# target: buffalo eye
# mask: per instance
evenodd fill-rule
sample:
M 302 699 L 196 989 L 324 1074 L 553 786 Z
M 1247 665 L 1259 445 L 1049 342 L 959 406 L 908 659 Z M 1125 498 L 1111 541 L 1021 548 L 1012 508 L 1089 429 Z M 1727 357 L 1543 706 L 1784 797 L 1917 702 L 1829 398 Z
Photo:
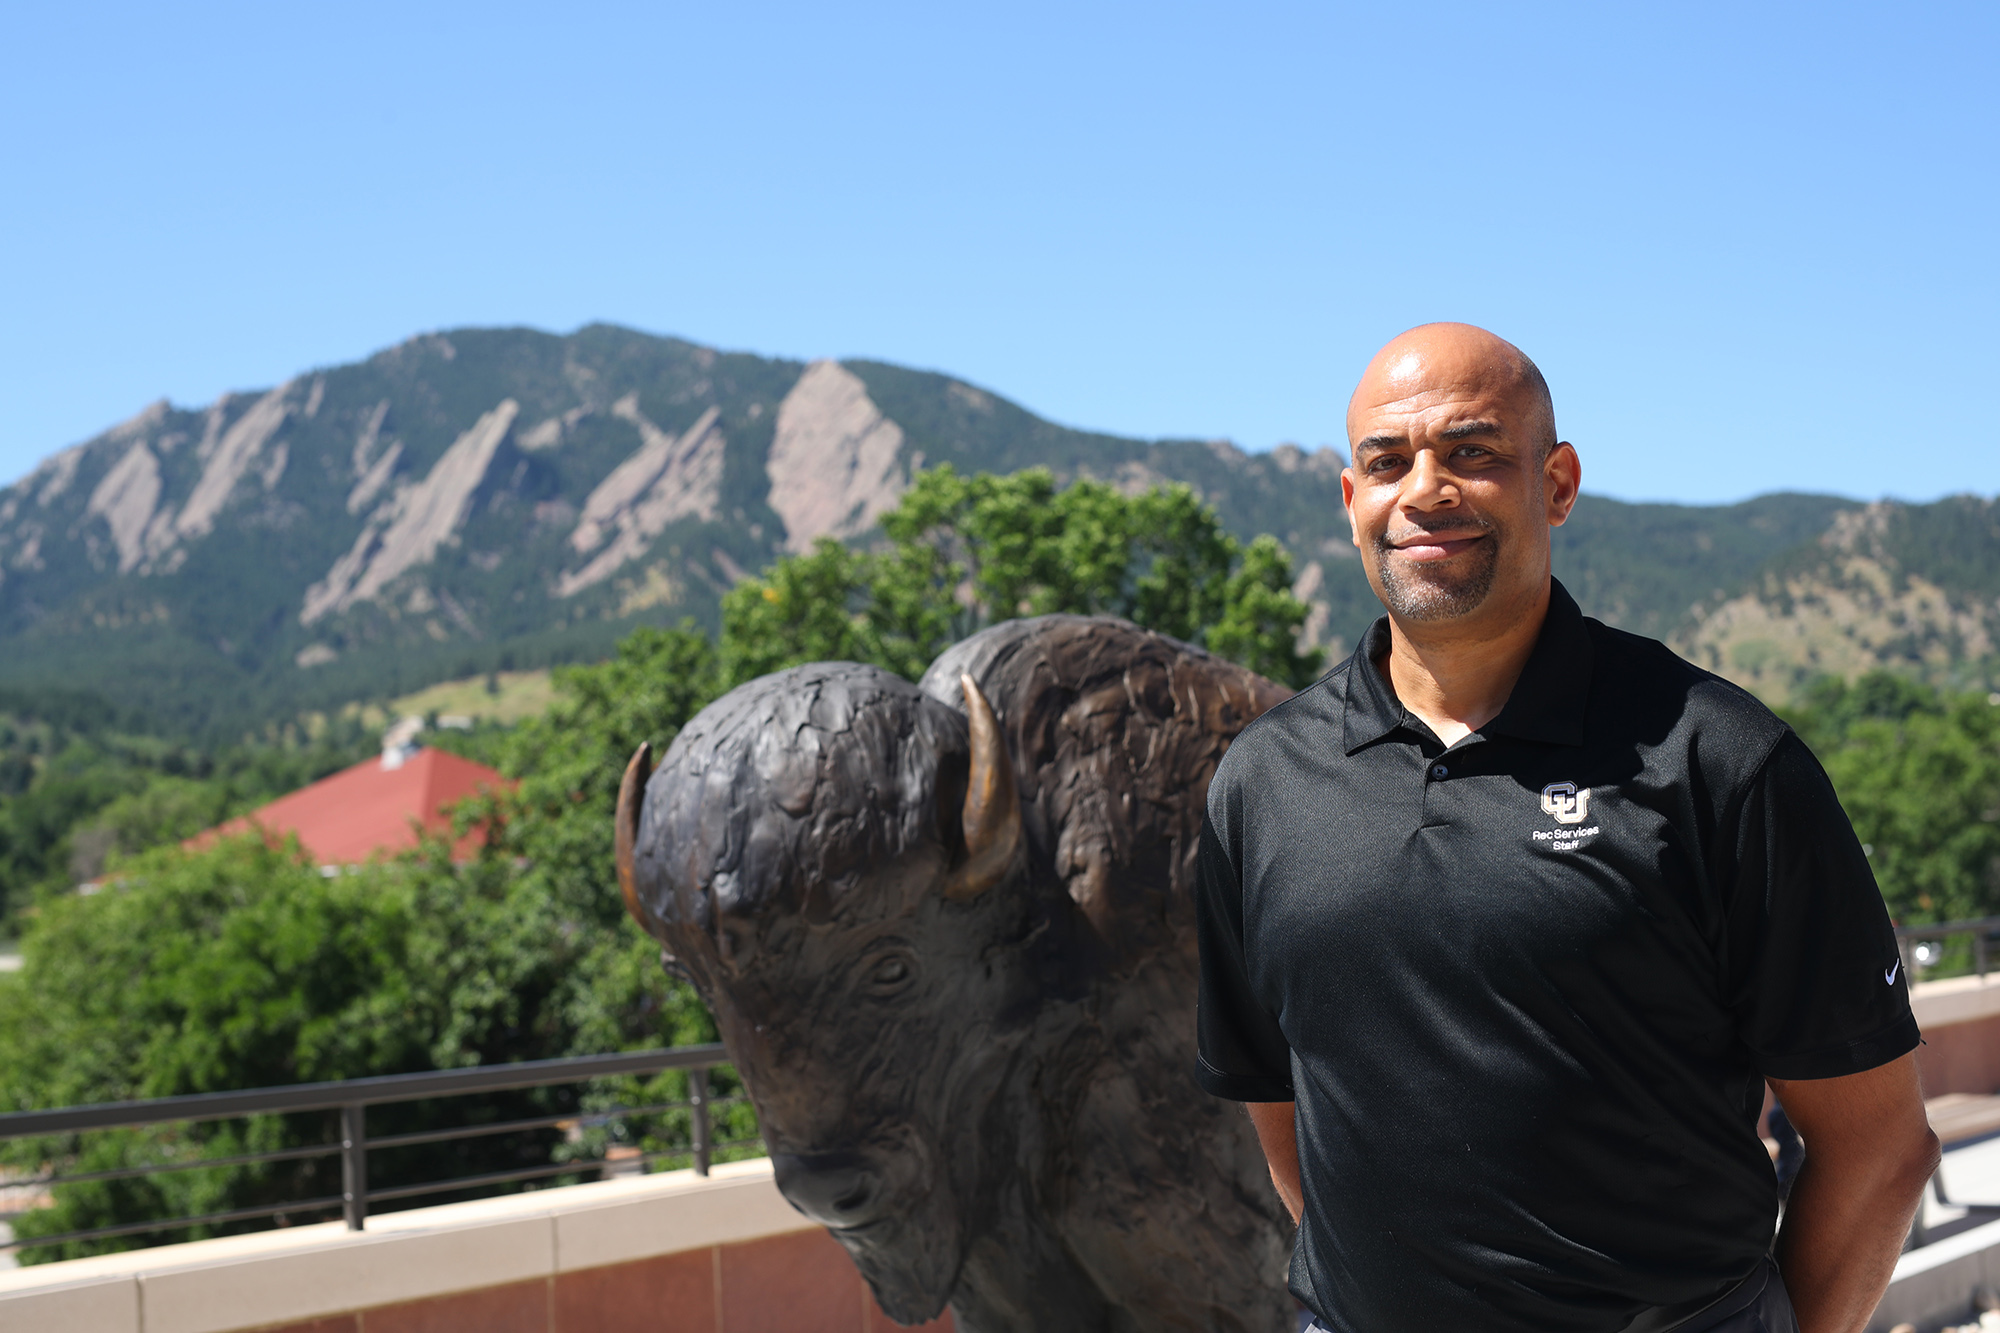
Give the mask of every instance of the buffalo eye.
M 866 989 L 874 995 L 891 995 L 905 988 L 914 976 L 914 968 L 910 959 L 901 953 L 884 955 L 870 966 L 866 975 Z

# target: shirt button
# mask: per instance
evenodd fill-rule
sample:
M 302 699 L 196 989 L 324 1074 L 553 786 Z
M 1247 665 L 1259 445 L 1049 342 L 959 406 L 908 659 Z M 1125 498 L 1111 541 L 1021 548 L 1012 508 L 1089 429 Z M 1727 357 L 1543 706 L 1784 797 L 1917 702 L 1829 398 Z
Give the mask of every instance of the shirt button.
M 1432 769 L 1432 776 L 1436 779 L 1442 780 L 1448 776 L 1448 769 L 1446 765 L 1438 764 Z

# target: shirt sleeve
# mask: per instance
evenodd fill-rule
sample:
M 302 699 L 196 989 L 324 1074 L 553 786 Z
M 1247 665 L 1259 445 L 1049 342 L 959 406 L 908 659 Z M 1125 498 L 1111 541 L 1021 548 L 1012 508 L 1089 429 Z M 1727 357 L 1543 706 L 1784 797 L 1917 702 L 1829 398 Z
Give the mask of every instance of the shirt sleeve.
M 1289 1046 L 1276 1018 L 1254 994 L 1244 947 L 1243 897 L 1236 867 L 1211 821 L 1205 817 L 1199 850 L 1196 902 L 1200 957 L 1197 1082 L 1212 1095 L 1242 1102 L 1286 1102 L 1294 1100 Z
M 1880 1066 L 1914 1049 L 1920 1040 L 1891 923 L 1865 855 L 1824 770 L 1801 740 L 1788 730 L 1765 762 L 1742 803 L 1735 828 L 1733 889 L 1729 898 L 1725 979 L 1741 1039 L 1751 1051 L 1762 1074 L 1781 1079 L 1814 1079 L 1844 1076 Z

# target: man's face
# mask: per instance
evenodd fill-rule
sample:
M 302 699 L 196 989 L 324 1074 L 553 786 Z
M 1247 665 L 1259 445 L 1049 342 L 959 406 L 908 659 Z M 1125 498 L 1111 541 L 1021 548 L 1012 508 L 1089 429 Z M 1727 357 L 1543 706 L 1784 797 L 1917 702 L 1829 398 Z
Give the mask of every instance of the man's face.
M 1343 474 L 1343 492 L 1355 542 L 1372 585 L 1392 614 L 1406 623 L 1464 619 L 1488 607 L 1508 608 L 1543 585 L 1549 572 L 1549 526 L 1564 521 L 1576 495 L 1576 458 L 1566 443 L 1542 452 L 1549 429 L 1539 396 L 1503 366 L 1481 365 L 1476 358 L 1415 352 L 1371 366 L 1349 410 L 1353 463 Z

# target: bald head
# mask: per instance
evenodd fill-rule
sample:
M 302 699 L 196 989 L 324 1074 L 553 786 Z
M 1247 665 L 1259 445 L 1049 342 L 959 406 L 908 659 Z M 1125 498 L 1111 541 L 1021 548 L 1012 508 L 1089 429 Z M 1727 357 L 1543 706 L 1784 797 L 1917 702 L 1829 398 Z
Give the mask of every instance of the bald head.
M 1511 618 L 1545 604 L 1550 580 L 1550 528 L 1566 521 L 1581 479 L 1575 449 L 1557 441 L 1549 392 L 1539 369 L 1515 346 L 1473 325 L 1445 323 L 1421 326 L 1394 339 L 1372 359 L 1350 401 L 1347 422 L 1352 454 L 1341 484 L 1351 525 L 1374 588 L 1399 624 L 1512 625 Z
M 1378 410 L 1398 403 L 1416 407 L 1470 395 L 1502 403 L 1514 420 L 1508 424 L 1536 446 L 1544 458 L 1557 442 L 1552 400 L 1546 381 L 1534 362 L 1516 347 L 1493 333 L 1472 325 L 1446 322 L 1419 326 L 1393 338 L 1372 358 L 1350 400 L 1346 420 L 1351 450 L 1362 442 L 1356 430 Z

